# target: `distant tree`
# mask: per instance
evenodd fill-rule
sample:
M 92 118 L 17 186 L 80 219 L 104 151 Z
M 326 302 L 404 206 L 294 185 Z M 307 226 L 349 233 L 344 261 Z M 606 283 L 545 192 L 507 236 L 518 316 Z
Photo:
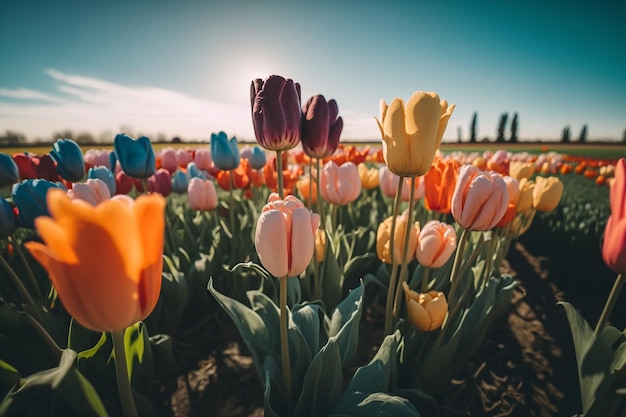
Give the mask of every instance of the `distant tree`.
M 623 136 L 622 140 L 625 144 L 626 142 L 626 128 L 623 132 Z
M 469 142 L 473 143 L 477 142 L 476 136 L 477 124 L 477 112 L 474 112 L 473 115 L 470 126 L 470 135 Z
M 87 132 L 82 132 L 78 134 L 77 134 L 74 140 L 77 144 L 82 145 L 92 145 L 96 142 L 94 137 L 91 133 Z
M 584 143 L 585 143 L 587 139 L 587 135 L 588 129 L 587 124 L 584 124 L 581 130 L 579 138 L 579 142 Z
M 504 134 L 508 117 L 508 113 L 503 113 L 500 117 L 499 124 L 498 124 L 496 141 L 497 143 L 501 143 L 505 142 Z
M 458 126 L 457 129 L 457 138 L 459 143 L 462 142 L 462 130 L 461 126 Z
M 0 144 L 6 144 L 10 146 L 17 145 L 26 142 L 26 137 L 25 135 L 21 133 L 8 130 L 7 129 L 4 136 L 0 136 Z
M 571 140 L 571 133 L 570 128 L 569 126 L 565 126 L 563 129 L 561 138 L 561 142 L 565 143 L 569 143 Z
M 171 142 L 177 144 L 183 143 L 182 142 L 182 141 L 180 137 L 176 136 L 177 137 L 172 138 Z
M 518 115 L 516 111 L 513 116 L 511 123 L 510 130 L 510 135 L 509 142 L 513 143 L 517 143 L 518 141 Z
M 75 138 L 74 134 L 71 130 L 67 129 L 59 131 L 57 131 L 53 132 L 52 137 L 52 141 L 54 142 L 58 139 L 70 139 L 74 140 Z

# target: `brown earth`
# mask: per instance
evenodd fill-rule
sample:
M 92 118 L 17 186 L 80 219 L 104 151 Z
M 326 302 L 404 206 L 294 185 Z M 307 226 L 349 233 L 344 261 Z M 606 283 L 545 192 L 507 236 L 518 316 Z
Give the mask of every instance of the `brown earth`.
M 443 402 L 426 415 L 447 417 L 474 416 L 529 416 L 534 417 L 565 416 L 570 417 L 581 411 L 574 348 L 564 309 L 556 302 L 568 301 L 566 295 L 551 280 L 543 258 L 534 257 L 519 242 L 512 247 L 501 271 L 514 276 L 520 283 L 513 297 L 509 313 L 493 323 L 479 350 L 472 355 L 453 377 L 442 398 Z M 256 377 L 251 358 L 247 355 L 238 335 L 224 315 L 217 313 L 203 323 L 203 332 L 192 329 L 180 338 L 186 342 L 176 342 L 175 349 L 184 359 L 188 372 L 175 381 L 161 382 L 159 397 L 164 399 L 159 415 L 180 417 L 185 416 L 262 416 L 262 388 Z M 384 293 L 370 285 L 365 294 L 365 308 L 361 323 L 360 334 L 361 350 L 357 358 L 358 365 L 367 363 L 373 355 L 382 336 L 381 331 L 384 318 Z M 232 341 L 224 347 L 224 341 Z

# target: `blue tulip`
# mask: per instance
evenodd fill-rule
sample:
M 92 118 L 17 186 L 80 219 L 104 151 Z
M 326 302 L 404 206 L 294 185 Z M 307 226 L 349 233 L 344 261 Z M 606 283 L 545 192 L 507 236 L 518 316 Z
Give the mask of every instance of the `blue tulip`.
M 110 168 L 113 173 L 117 172 L 116 171 L 117 159 L 115 152 L 110 152 L 109 156 L 110 164 Z
M 265 152 L 258 146 L 254 146 L 252 149 L 252 152 L 249 159 L 250 166 L 254 169 L 260 169 L 265 166 L 267 161 Z
M 196 162 L 189 162 L 187 165 L 187 172 L 189 176 L 190 179 L 193 178 L 208 179 L 208 176 L 206 172 L 199 169 L 195 163 Z
M 177 169 L 172 176 L 172 191 L 181 194 L 187 192 L 188 182 L 189 184 L 189 179 L 188 174 L 178 169 Z
M 240 163 L 240 156 L 239 149 L 236 138 L 234 137 L 229 140 L 225 132 L 221 131 L 217 135 L 212 133 L 210 143 L 211 155 L 215 166 L 222 170 L 231 170 L 237 168 Z
M 114 148 L 117 159 L 120 164 L 123 171 L 129 176 L 135 178 L 147 178 L 153 175 L 156 170 L 156 162 L 154 152 L 149 138 L 142 136 L 136 140 L 125 134 L 117 134 L 114 140 Z
M 96 166 L 89 169 L 88 174 L 88 179 L 99 179 L 103 181 L 107 186 L 110 192 L 111 196 L 115 195 L 116 187 L 116 180 L 114 175 L 111 170 L 107 167 L 102 165 L 103 166 Z
M 17 207 L 19 212 L 18 220 L 19 224 L 27 228 L 34 229 L 34 219 L 39 216 L 49 216 L 46 200 L 46 194 L 50 188 L 59 188 L 65 190 L 65 188 L 62 184 L 53 182 L 43 179 L 29 179 L 13 185 L 12 192 L 12 198 L 14 203 Z
M 53 158 L 57 165 L 56 170 L 59 175 L 64 179 L 71 182 L 78 182 L 84 177 L 85 171 L 85 166 L 83 154 L 78 144 L 74 141 L 70 139 L 58 139 L 53 146 L 53 150 L 48 154 Z
M 4 153 L 0 153 L 0 188 L 16 183 L 20 180 L 19 171 L 14 159 L 9 155 Z
M 13 234 L 17 228 L 17 225 L 12 206 L 4 198 L 0 198 L 0 238 L 4 239 Z

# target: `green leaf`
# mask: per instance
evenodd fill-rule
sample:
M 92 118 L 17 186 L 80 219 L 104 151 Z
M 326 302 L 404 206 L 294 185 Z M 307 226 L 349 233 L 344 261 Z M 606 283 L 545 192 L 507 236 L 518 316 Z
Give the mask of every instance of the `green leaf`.
M 150 395 L 153 381 L 153 360 L 151 348 L 147 330 L 144 323 L 139 322 L 125 329 L 124 336 L 124 341 L 126 356 L 127 367 L 132 386 L 144 395 Z
M 331 412 L 328 417 L 369 417 L 373 416 L 380 417 L 420 417 L 419 413 L 411 403 L 405 398 L 384 393 L 374 393 L 370 394 L 359 392 L 355 392 L 344 401 L 340 402 Z
M 260 265 L 256 263 L 250 261 L 245 263 L 239 263 L 232 267 L 229 271 L 232 272 L 237 272 L 241 270 L 249 269 L 255 272 L 262 278 L 266 280 L 272 279 L 270 273 L 266 270 Z
M 325 417 L 328 412 L 336 403 L 341 395 L 342 373 L 342 360 L 338 344 L 331 338 L 328 342 L 313 359 L 305 375 L 301 395 L 292 414 L 298 416 Z
M 293 306 L 292 315 L 292 319 L 294 324 L 304 337 L 312 355 L 314 355 L 318 352 L 322 345 L 326 343 L 326 338 L 323 329 L 325 314 L 321 306 L 314 304 L 307 303 L 307 304 Z
M 256 312 L 239 302 L 227 296 L 220 293 L 213 288 L 212 280 L 209 280 L 208 288 L 211 293 L 233 321 L 251 353 L 254 362 L 260 375 L 263 375 L 259 367 L 262 362 L 261 360 L 264 356 L 272 354 L 271 337 L 263 320 Z
M 4 394 L 13 386 L 17 384 L 21 381 L 21 377 L 19 371 L 12 366 L 6 362 L 0 359 L 0 394 Z
M 22 379 L 7 395 L 0 406 L 0 415 L 16 415 L 25 410 L 32 409 L 32 396 L 34 391 L 46 386 L 51 390 L 54 397 L 58 396 L 59 402 L 55 406 L 65 405 L 77 415 L 109 416 L 97 393 L 89 381 L 78 371 L 74 365 L 77 356 L 76 352 L 70 349 L 64 349 L 58 367 L 39 372 Z
M 327 311 L 332 311 L 337 305 L 341 299 L 343 288 L 343 275 L 342 270 L 332 249 L 332 245 L 330 243 L 331 238 L 327 231 L 327 238 L 323 261 L 321 265 L 320 277 L 322 289 L 322 297 Z
M 335 337 L 338 345 L 342 360 L 341 365 L 344 370 L 351 365 L 358 347 L 358 336 L 359 324 L 363 308 L 363 301 L 364 285 L 363 281 L 360 286 L 351 291 L 347 297 L 342 301 L 334 311 L 331 318 L 328 331 L 329 339 Z

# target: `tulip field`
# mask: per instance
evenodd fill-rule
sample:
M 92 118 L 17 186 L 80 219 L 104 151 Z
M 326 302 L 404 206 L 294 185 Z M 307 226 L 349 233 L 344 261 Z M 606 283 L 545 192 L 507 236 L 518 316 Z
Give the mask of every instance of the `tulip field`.
M 224 132 L 213 133 L 209 144 L 154 147 L 149 138 L 118 134 L 112 146 L 84 149 L 70 139 L 59 139 L 50 149 L 0 153 L 0 238 L 0 416 L 418 416 L 555 415 L 626 416 L 626 347 L 622 273 L 626 271 L 624 200 L 626 193 L 626 161 L 620 157 L 571 155 L 554 147 L 533 152 L 501 148 L 444 149 L 440 141 L 454 107 L 433 93 L 415 92 L 405 104 L 401 98 L 382 104 L 378 121 L 382 142 L 356 145 L 339 141 L 343 124 L 335 102 L 316 95 L 300 108 L 299 85 L 273 75 L 252 83 L 252 112 L 257 144 L 244 146 Z M 523 386 L 491 393 L 491 404 L 485 402 L 486 375 L 514 378 L 515 359 L 499 370 L 472 365 L 495 354 L 514 355 L 516 346 L 492 342 L 513 310 L 524 298 L 554 313 L 539 320 L 559 320 L 569 337 L 562 347 L 574 353 L 569 363 L 543 365 L 557 374 L 575 375 L 569 386 L 536 388 L 547 399 L 543 411 Z M 518 254 L 545 260 L 541 279 L 563 290 L 560 299 L 538 301 Z M 404 131 L 410 125 L 420 125 L 418 133 Z M 471 373 L 474 383 L 459 383 Z

